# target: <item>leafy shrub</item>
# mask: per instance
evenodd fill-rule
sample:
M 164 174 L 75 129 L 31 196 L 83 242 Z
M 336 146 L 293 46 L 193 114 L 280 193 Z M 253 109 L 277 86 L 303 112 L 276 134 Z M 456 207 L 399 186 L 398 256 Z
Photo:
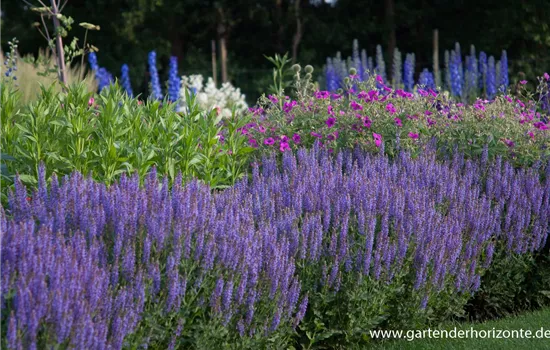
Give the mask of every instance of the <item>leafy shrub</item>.
M 147 345 L 153 348 L 241 348 L 334 347 L 369 341 L 360 333 L 383 327 L 424 325 L 461 315 L 464 304 L 479 289 L 497 247 L 509 254 L 525 255 L 540 251 L 547 239 L 550 214 L 550 178 L 540 182 L 538 169 L 515 170 L 510 164 L 474 162 L 458 156 L 445 163 L 436 162 L 433 152 L 424 153 L 413 159 L 403 152 L 391 162 L 387 157 L 359 151 L 341 152 L 335 158 L 317 147 L 309 151 L 300 148 L 296 157 L 285 151 L 280 168 L 274 155 L 261 161 L 261 167 L 254 166 L 252 176 L 223 191 L 214 192 L 195 181 L 182 185 L 183 177 L 178 175 L 170 192 L 168 176 L 160 183 L 154 170 L 148 174 L 143 188 L 137 172 L 130 179 L 123 174 L 110 188 L 74 172 L 60 184 L 54 175 L 48 190 L 45 169 L 39 166 L 39 187 L 30 198 L 20 182 L 16 182 L 7 213 L 0 211 L 2 231 L 2 343 L 11 349 L 21 347 L 134 348 Z
M 12 175 L 19 173 L 21 180 L 30 185 L 36 185 L 39 163 L 44 162 L 48 170 L 47 179 L 55 172 L 59 177 L 77 171 L 86 174 L 91 173 L 94 179 L 110 184 L 122 174 L 136 172 L 143 177 L 154 165 L 160 174 L 169 176 L 171 182 L 180 170 L 186 179 L 195 177 L 219 189 L 232 184 L 245 174 L 248 156 L 253 149 L 245 144 L 246 140 L 236 131 L 247 119 L 228 119 L 221 124 L 221 117 L 214 111 L 204 112 L 191 98 L 190 109 L 186 114 L 175 113 L 172 105 L 158 101 L 141 102 L 130 98 L 115 84 L 97 96 L 88 92 L 81 83 L 68 88 L 66 93 L 55 93 L 53 86 L 43 89 L 39 100 L 20 110 L 12 108 L 19 93 L 4 89 L 2 96 L 2 152 L 10 156 L 12 160 L 5 162 L 6 170 Z

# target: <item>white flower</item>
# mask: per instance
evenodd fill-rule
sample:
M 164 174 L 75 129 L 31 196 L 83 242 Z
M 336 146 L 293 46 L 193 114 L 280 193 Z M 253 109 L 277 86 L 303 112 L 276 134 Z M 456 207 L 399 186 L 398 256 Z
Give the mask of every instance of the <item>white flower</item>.
M 204 86 L 204 78 L 200 75 L 182 76 L 182 83 L 180 91 L 180 109 L 184 111 L 187 105 L 186 100 L 186 90 L 193 90 L 196 97 L 196 102 L 201 109 L 210 111 L 215 108 L 219 108 L 219 114 L 225 118 L 232 116 L 232 109 L 235 108 L 237 114 L 245 112 L 248 108 L 245 99 L 245 95 L 241 94 L 240 89 L 234 87 L 228 82 L 222 84 L 220 89 L 216 88 L 213 80 L 210 76 Z

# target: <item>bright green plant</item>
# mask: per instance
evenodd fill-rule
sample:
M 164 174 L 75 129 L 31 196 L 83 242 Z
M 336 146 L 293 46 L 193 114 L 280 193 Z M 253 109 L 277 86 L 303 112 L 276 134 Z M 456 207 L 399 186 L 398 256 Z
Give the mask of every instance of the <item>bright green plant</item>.
M 254 149 L 247 146 L 245 137 L 238 131 L 247 122 L 246 118 L 229 118 L 222 123 L 215 110 L 207 112 L 200 110 L 191 95 L 189 114 L 176 113 L 172 105 L 165 101 L 149 101 L 144 103 L 128 97 L 118 85 L 113 85 L 97 96 L 87 91 L 83 84 L 67 87 L 67 93 L 55 93 L 53 85 L 47 88 L 43 87 L 40 99 L 21 110 L 14 109 L 19 93 L 9 89 L 2 89 L 2 153 L 9 156 L 2 167 L 5 182 L 11 182 L 11 175 L 18 173 L 25 184 L 36 185 L 39 164 L 43 162 L 48 170 L 48 177 L 55 172 L 59 177 L 76 170 L 84 174 L 91 174 L 95 179 L 110 184 L 122 174 L 137 172 L 142 178 L 155 166 L 159 175 L 167 175 L 173 181 L 181 170 L 184 179 L 197 178 L 209 184 L 214 188 L 222 188 L 233 184 L 245 174 L 249 155 Z

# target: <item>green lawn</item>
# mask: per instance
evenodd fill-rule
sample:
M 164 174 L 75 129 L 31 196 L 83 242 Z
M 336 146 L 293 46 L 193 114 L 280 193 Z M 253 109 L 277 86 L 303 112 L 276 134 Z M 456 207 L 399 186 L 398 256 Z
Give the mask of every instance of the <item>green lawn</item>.
M 522 328 L 525 333 L 529 329 L 534 337 L 541 334 L 541 328 L 543 328 L 546 338 L 519 339 L 517 338 L 513 339 L 511 334 L 508 338 L 504 338 L 505 333 L 502 331 L 503 338 L 499 339 L 491 338 L 479 339 L 415 339 L 411 341 L 403 340 L 386 341 L 370 348 L 372 349 L 397 350 L 419 349 L 448 350 L 463 350 L 512 349 L 516 350 L 525 349 L 535 350 L 536 349 L 550 349 L 550 308 L 543 310 L 525 314 L 482 323 L 451 324 L 446 327 L 440 329 L 452 330 L 456 326 L 457 331 L 459 330 L 470 331 L 471 327 L 477 331 L 484 330 L 493 332 L 495 329 L 495 335 L 498 330 L 515 331 L 514 336 L 519 333 Z

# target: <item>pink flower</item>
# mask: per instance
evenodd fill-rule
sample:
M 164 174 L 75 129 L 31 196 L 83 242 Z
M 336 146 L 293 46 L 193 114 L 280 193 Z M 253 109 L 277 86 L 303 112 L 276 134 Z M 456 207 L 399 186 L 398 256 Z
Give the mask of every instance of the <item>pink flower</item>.
M 328 114 L 334 116 L 334 113 L 332 105 L 328 105 L 327 108 L 327 110 Z
M 534 134 L 532 131 L 529 131 L 528 134 L 530 138 L 534 140 L 535 139 Z
M 253 148 L 257 148 L 258 146 L 258 142 L 254 139 L 249 139 L 248 142 Z
M 359 104 L 352 100 L 351 103 L 351 108 L 356 111 L 359 110 L 363 110 L 363 107 Z
M 265 133 L 266 131 L 266 127 L 260 125 L 259 127 L 258 125 L 258 131 L 261 133 Z
M 94 104 L 95 100 L 93 97 L 91 97 L 88 102 L 88 106 L 92 106 Z
M 264 143 L 265 145 L 269 145 L 270 146 L 274 144 L 275 142 L 275 140 L 271 137 L 270 137 L 266 139 L 265 138 Z
M 545 80 L 549 81 L 550 79 L 550 75 L 549 74 L 545 72 L 543 76 Z
M 322 138 L 322 135 L 315 132 L 311 132 L 310 134 L 315 137 L 318 138 Z
M 299 144 L 301 140 L 301 138 L 299 134 L 294 134 L 292 138 L 293 142 L 297 144 Z
M 434 114 L 430 111 L 428 110 L 427 110 L 423 113 L 427 116 Z
M 315 97 L 318 99 L 326 99 L 330 97 L 330 92 L 328 91 L 318 91 L 315 93 Z
M 382 84 L 384 83 L 382 77 L 379 75 L 376 76 L 376 81 L 381 84 Z
M 372 122 L 367 116 L 364 118 L 363 125 L 364 127 L 369 128 L 370 128 L 370 127 L 372 123 Z
M 436 124 L 436 121 L 430 118 L 427 118 L 427 122 L 428 126 L 429 127 Z
M 527 81 L 525 80 L 523 80 L 519 82 L 521 83 L 519 84 L 523 85 L 527 84 Z
M 287 142 L 289 138 L 285 135 L 281 135 L 280 138 L 282 142 Z
M 417 139 L 419 138 L 419 134 L 417 133 L 409 132 L 408 134 L 409 138 L 413 139 Z
M 281 152 L 284 152 L 285 150 L 289 150 L 290 148 L 288 143 L 286 142 L 281 142 L 279 148 Z
M 336 140 L 338 137 L 339 134 L 336 130 L 335 132 L 328 135 L 327 138 L 332 141 Z
M 396 113 L 396 110 L 394 106 L 392 105 L 394 104 L 389 103 L 386 107 L 386 109 L 389 113 L 393 115 L 394 114 Z
M 375 143 L 376 147 L 380 147 L 382 143 L 382 136 L 379 134 L 373 132 L 372 134 L 375 141 Z
M 503 142 L 509 147 L 514 147 L 515 143 L 512 140 L 508 139 L 504 139 Z
M 543 130 L 547 130 L 549 129 L 548 125 L 547 125 L 541 121 L 539 122 L 537 122 L 533 124 L 537 129 Z
M 326 120 L 326 125 L 330 128 L 331 128 L 335 125 L 336 121 L 336 119 L 331 117 Z
M 269 95 L 268 97 L 270 101 L 274 104 L 278 103 L 278 101 L 277 97 L 273 95 Z
M 293 100 L 292 102 L 285 102 L 283 106 L 283 110 L 286 114 L 287 113 L 291 112 L 294 106 L 296 106 L 297 102 L 298 101 Z
M 402 127 L 402 123 L 401 119 L 396 117 L 395 119 L 394 117 L 394 121 L 395 123 L 398 127 Z

